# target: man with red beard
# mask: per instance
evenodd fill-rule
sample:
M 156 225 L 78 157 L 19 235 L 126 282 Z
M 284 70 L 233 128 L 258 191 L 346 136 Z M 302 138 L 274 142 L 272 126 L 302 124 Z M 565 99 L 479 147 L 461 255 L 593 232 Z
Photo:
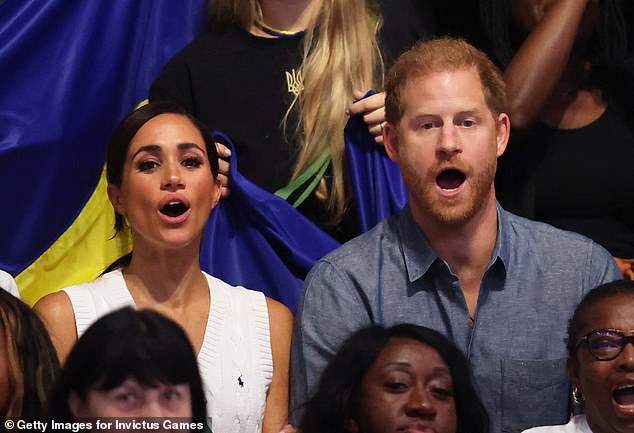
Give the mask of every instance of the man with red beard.
M 585 237 L 515 216 L 503 210 L 497 203 L 493 184 L 497 160 L 506 149 L 510 128 L 504 82 L 500 72 L 484 54 L 462 40 L 447 38 L 424 42 L 403 54 L 391 69 L 386 84 L 386 120 L 383 130 L 384 145 L 391 159 L 400 165 L 410 200 L 401 215 L 388 218 L 367 233 L 351 241 L 318 262 L 306 279 L 293 334 L 291 402 L 295 418 L 309 397 L 328 360 L 352 331 L 372 323 L 387 325 L 408 322 L 437 329 L 450 337 L 467 354 L 483 401 L 490 415 L 493 432 L 518 432 L 535 425 L 564 424 L 569 414 L 569 386 L 566 376 L 566 325 L 577 303 L 586 292 L 599 284 L 621 278 L 617 265 L 606 250 Z M 403 377 L 385 377 L 386 385 L 397 392 L 409 382 Z M 403 416 L 432 416 L 423 410 Z

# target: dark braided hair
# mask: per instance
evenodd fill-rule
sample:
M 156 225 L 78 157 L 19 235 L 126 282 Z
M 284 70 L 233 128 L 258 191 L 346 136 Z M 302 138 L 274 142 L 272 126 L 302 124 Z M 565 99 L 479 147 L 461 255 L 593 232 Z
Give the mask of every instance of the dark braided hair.
M 591 63 L 594 71 L 604 68 L 611 69 L 623 62 L 627 54 L 627 29 L 623 9 L 623 0 L 601 0 L 600 5 L 601 13 L 597 24 L 588 42 L 587 51 L 587 56 Z M 504 69 L 508 66 L 513 56 L 523 41 L 523 37 L 513 26 L 511 16 L 511 0 L 480 0 L 479 12 L 483 33 L 490 47 L 491 54 L 500 67 Z

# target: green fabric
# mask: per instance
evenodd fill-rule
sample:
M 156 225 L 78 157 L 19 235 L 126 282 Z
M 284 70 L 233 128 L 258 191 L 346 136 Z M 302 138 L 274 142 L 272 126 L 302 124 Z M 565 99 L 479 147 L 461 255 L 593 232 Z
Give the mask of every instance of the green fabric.
M 321 156 L 316 159 L 300 176 L 286 186 L 276 191 L 275 195 L 287 200 L 294 192 L 298 190 L 309 181 L 310 181 L 301 194 L 292 204 L 297 209 L 316 188 L 323 176 L 331 161 L 329 154 L 325 151 Z

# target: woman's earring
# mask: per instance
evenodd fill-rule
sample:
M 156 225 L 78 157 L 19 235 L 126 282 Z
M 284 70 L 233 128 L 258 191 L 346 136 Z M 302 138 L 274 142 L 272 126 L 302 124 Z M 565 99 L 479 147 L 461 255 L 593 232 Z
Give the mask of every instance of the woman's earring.
M 585 401 L 581 387 L 578 385 L 574 385 L 576 386 L 573 386 L 571 394 L 573 403 L 578 406 L 579 406 L 583 405 Z

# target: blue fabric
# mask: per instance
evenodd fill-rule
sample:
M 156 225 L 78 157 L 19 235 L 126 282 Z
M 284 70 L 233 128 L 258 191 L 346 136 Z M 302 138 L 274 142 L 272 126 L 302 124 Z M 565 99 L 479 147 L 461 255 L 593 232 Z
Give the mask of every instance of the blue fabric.
M 204 27 L 207 0 L 6 0 L 0 3 L 0 74 L 3 83 L 0 98 L 0 199 L 3 210 L 0 219 L 0 267 L 14 275 L 22 271 L 46 250 L 73 222 L 89 198 L 99 179 L 105 160 L 105 148 L 114 125 L 147 96 L 151 81 L 159 72 L 164 63 L 187 43 Z
M 414 221 L 408 206 L 400 215 L 389 218 L 367 233 L 349 242 L 319 261 L 307 277 L 294 328 L 291 357 L 291 395 L 292 415 L 296 420 L 300 406 L 314 390 L 319 376 L 329 359 L 352 332 L 371 323 L 390 325 L 407 322 L 434 328 L 451 338 L 468 356 L 481 397 L 491 417 L 493 433 L 518 432 L 535 425 L 563 424 L 567 421 L 569 388 L 565 369 L 567 354 L 565 343 L 567 323 L 576 305 L 585 293 L 599 284 L 619 279 L 621 275 L 611 255 L 596 243 L 582 236 L 518 217 L 498 208 L 498 235 L 493 254 L 481 283 L 473 331 L 470 327 L 470 317 L 459 280 L 432 248 Z
M 201 255 L 201 265 L 204 270 L 228 283 L 262 291 L 268 296 L 283 303 L 295 312 L 304 278 L 317 259 L 338 247 L 339 243 L 333 239 L 307 219 L 285 200 L 257 186 L 239 173 L 236 153 L 230 140 L 220 132 L 215 132 L 216 140 L 222 142 L 232 150 L 230 164 L 231 194 L 228 199 L 222 199 L 212 214 L 206 228 Z
M 150 84 L 167 61 L 204 28 L 207 0 L 7 0 L 0 3 L 0 74 L 5 84 L 0 95 L 0 178 L 3 183 L 0 194 L 3 211 L 0 220 L 0 268 L 16 276 L 48 249 L 75 220 L 92 194 L 103 168 L 107 143 L 114 125 L 147 96 Z M 233 160 L 232 199 L 223 202 L 213 214 L 207 229 L 201 259 L 203 269 L 229 282 L 257 289 L 295 309 L 303 278 L 316 260 L 339 245 L 279 198 L 264 192 L 241 177 Z M 363 208 L 364 230 L 392 212 L 391 201 L 378 200 L 379 194 L 372 189 L 357 188 L 360 204 L 369 203 L 368 211 Z M 354 167 L 360 164 L 375 164 L 385 157 L 361 147 L 360 158 L 351 157 L 356 185 L 363 185 L 369 179 L 383 179 L 377 171 L 382 166 Z M 350 146 L 367 145 L 367 128 L 362 121 L 346 129 Z M 377 184 L 392 186 L 392 182 L 381 181 Z
M 354 192 L 354 196 L 361 232 L 366 232 L 384 219 L 401 211 L 407 202 L 408 194 L 401 175 L 400 167 L 389 159 L 383 146 L 376 143 L 361 115 L 357 115 L 350 118 L 345 130 L 346 155 L 348 160 L 349 173 Z M 364 97 L 374 94 L 374 92 L 368 92 Z

